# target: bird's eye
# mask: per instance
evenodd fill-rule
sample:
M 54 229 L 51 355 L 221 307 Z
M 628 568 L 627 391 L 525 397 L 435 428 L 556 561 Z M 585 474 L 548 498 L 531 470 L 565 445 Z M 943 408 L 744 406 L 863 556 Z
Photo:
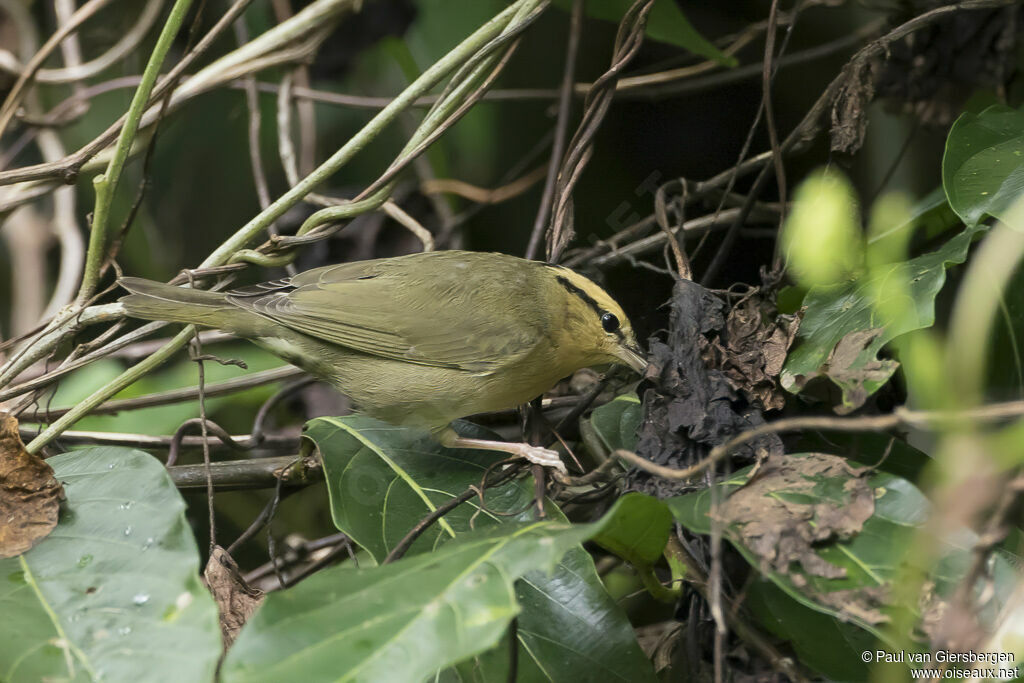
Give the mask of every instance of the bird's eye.
M 603 329 L 608 333 L 612 333 L 618 330 L 620 325 L 620 322 L 614 314 L 606 312 L 600 318 Z

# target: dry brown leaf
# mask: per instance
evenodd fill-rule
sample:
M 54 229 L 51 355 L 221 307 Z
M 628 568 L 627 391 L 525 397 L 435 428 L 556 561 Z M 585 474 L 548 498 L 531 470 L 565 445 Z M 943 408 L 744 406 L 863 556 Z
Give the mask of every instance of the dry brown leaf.
M 262 591 L 249 587 L 241 576 L 237 565 L 231 556 L 221 546 L 215 546 L 203 574 L 204 582 L 218 605 L 223 642 L 225 650 L 231 645 L 241 629 L 262 602 L 264 595 Z
M 727 377 L 731 385 L 750 401 L 766 410 L 779 410 L 785 406 L 786 395 L 779 385 L 778 378 L 789 349 L 795 338 L 800 322 L 800 316 L 777 314 L 773 303 L 757 295 L 746 298 L 730 310 L 719 338 L 710 341 L 703 355 L 708 366 L 720 369 Z
M 838 384 L 846 388 L 846 402 L 835 407 L 835 412 L 840 415 L 847 414 L 863 406 L 869 396 L 869 391 L 863 386 L 867 382 L 885 382 L 893 373 L 898 363 L 892 360 L 873 359 L 862 363 L 857 362 L 862 353 L 871 346 L 880 335 L 884 333 L 884 327 L 865 330 L 856 330 L 847 334 L 836 344 L 823 367 L 823 372 L 827 374 Z
M 867 110 L 874 96 L 879 70 L 878 63 L 872 60 L 851 61 L 844 69 L 845 78 L 834 101 L 831 113 L 831 150 L 851 154 L 857 153 L 863 143 L 868 121 Z
M 52 468 L 41 458 L 26 451 L 19 435 L 17 418 L 4 414 L 0 419 L 0 558 L 10 558 L 25 552 L 51 532 L 58 522 L 60 502 L 64 499 L 63 487 L 55 477 Z
M 867 623 L 878 625 L 889 622 L 890 618 L 882 612 L 881 608 L 889 602 L 888 590 L 881 586 L 874 586 L 820 593 L 815 593 L 816 600 L 832 607 L 848 617 L 855 618 Z
M 799 457 L 772 456 L 765 460 L 753 479 L 728 497 L 718 515 L 738 534 L 740 542 L 761 558 L 763 570 L 784 573 L 798 588 L 810 590 L 805 573 L 837 580 L 846 577 L 845 570 L 826 561 L 816 551 L 816 546 L 826 542 L 846 540 L 860 532 L 864 524 L 874 513 L 874 491 L 867 481 L 871 469 L 851 467 L 842 457 L 817 453 Z M 875 624 L 882 624 L 889 619 L 881 610 L 887 599 L 887 589 L 881 585 L 822 593 L 812 592 L 816 601 L 830 606 L 849 617 Z M 792 496 L 811 496 L 818 485 L 829 479 L 842 479 L 843 501 L 825 500 L 816 494 L 817 503 L 794 502 Z
M 843 578 L 846 571 L 822 559 L 815 550 L 814 544 L 835 539 L 847 539 L 855 535 L 874 512 L 874 492 L 862 475 L 863 471 L 850 467 L 843 458 L 824 454 L 811 454 L 800 457 L 771 455 L 764 461 L 757 476 L 746 485 L 730 495 L 718 513 L 724 522 L 738 534 L 740 542 L 760 557 L 765 568 L 788 575 L 799 586 L 806 581 L 799 572 L 790 571 L 793 564 L 800 565 L 806 573 L 829 578 Z M 808 504 L 785 499 L 779 493 L 810 495 L 822 479 L 845 478 L 844 491 L 846 500 L 842 506 L 830 501 Z

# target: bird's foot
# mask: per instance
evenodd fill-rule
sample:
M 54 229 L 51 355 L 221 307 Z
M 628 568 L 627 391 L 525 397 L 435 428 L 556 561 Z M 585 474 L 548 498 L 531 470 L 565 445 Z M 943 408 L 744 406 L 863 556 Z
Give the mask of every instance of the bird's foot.
M 552 450 L 538 446 L 534 446 L 525 443 L 521 444 L 519 452 L 521 456 L 530 462 L 545 467 L 549 467 L 554 469 L 562 475 L 567 475 L 567 470 L 558 453 Z
M 555 479 L 562 481 L 567 477 L 567 470 L 558 452 L 549 449 L 524 443 L 512 443 L 463 437 L 458 436 L 453 430 L 449 429 L 440 433 L 438 437 L 442 444 L 448 447 L 455 448 L 480 449 L 507 453 L 523 458 L 532 463 L 556 470 Z

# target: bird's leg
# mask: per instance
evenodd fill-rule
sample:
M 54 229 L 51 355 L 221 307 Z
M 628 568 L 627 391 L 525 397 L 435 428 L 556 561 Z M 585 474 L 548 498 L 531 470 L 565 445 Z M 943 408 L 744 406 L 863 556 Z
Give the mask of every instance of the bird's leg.
M 505 442 L 462 437 L 449 427 L 437 435 L 438 440 L 445 446 L 451 448 L 479 449 L 504 452 L 524 458 L 530 462 L 546 467 L 550 467 L 565 475 L 567 471 L 565 466 L 557 452 L 549 449 L 524 443 Z

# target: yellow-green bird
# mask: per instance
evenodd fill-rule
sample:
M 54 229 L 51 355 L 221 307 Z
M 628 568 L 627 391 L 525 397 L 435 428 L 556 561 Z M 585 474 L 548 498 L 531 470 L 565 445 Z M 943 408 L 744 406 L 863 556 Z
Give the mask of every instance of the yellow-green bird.
M 505 451 L 565 471 L 557 452 L 535 446 L 459 437 L 450 426 L 451 421 L 469 414 L 513 408 L 541 395 L 561 379 L 584 367 L 619 362 L 641 373 L 647 366 L 628 320 L 619 305 L 597 284 L 570 269 L 496 253 L 439 251 L 320 267 L 286 278 L 226 292 L 194 290 L 136 278 L 122 278 L 119 283 L 132 294 L 120 299 L 129 317 L 196 324 L 225 330 L 250 340 L 317 377 L 328 381 L 351 398 L 360 411 L 390 423 L 427 428 L 444 446 Z

